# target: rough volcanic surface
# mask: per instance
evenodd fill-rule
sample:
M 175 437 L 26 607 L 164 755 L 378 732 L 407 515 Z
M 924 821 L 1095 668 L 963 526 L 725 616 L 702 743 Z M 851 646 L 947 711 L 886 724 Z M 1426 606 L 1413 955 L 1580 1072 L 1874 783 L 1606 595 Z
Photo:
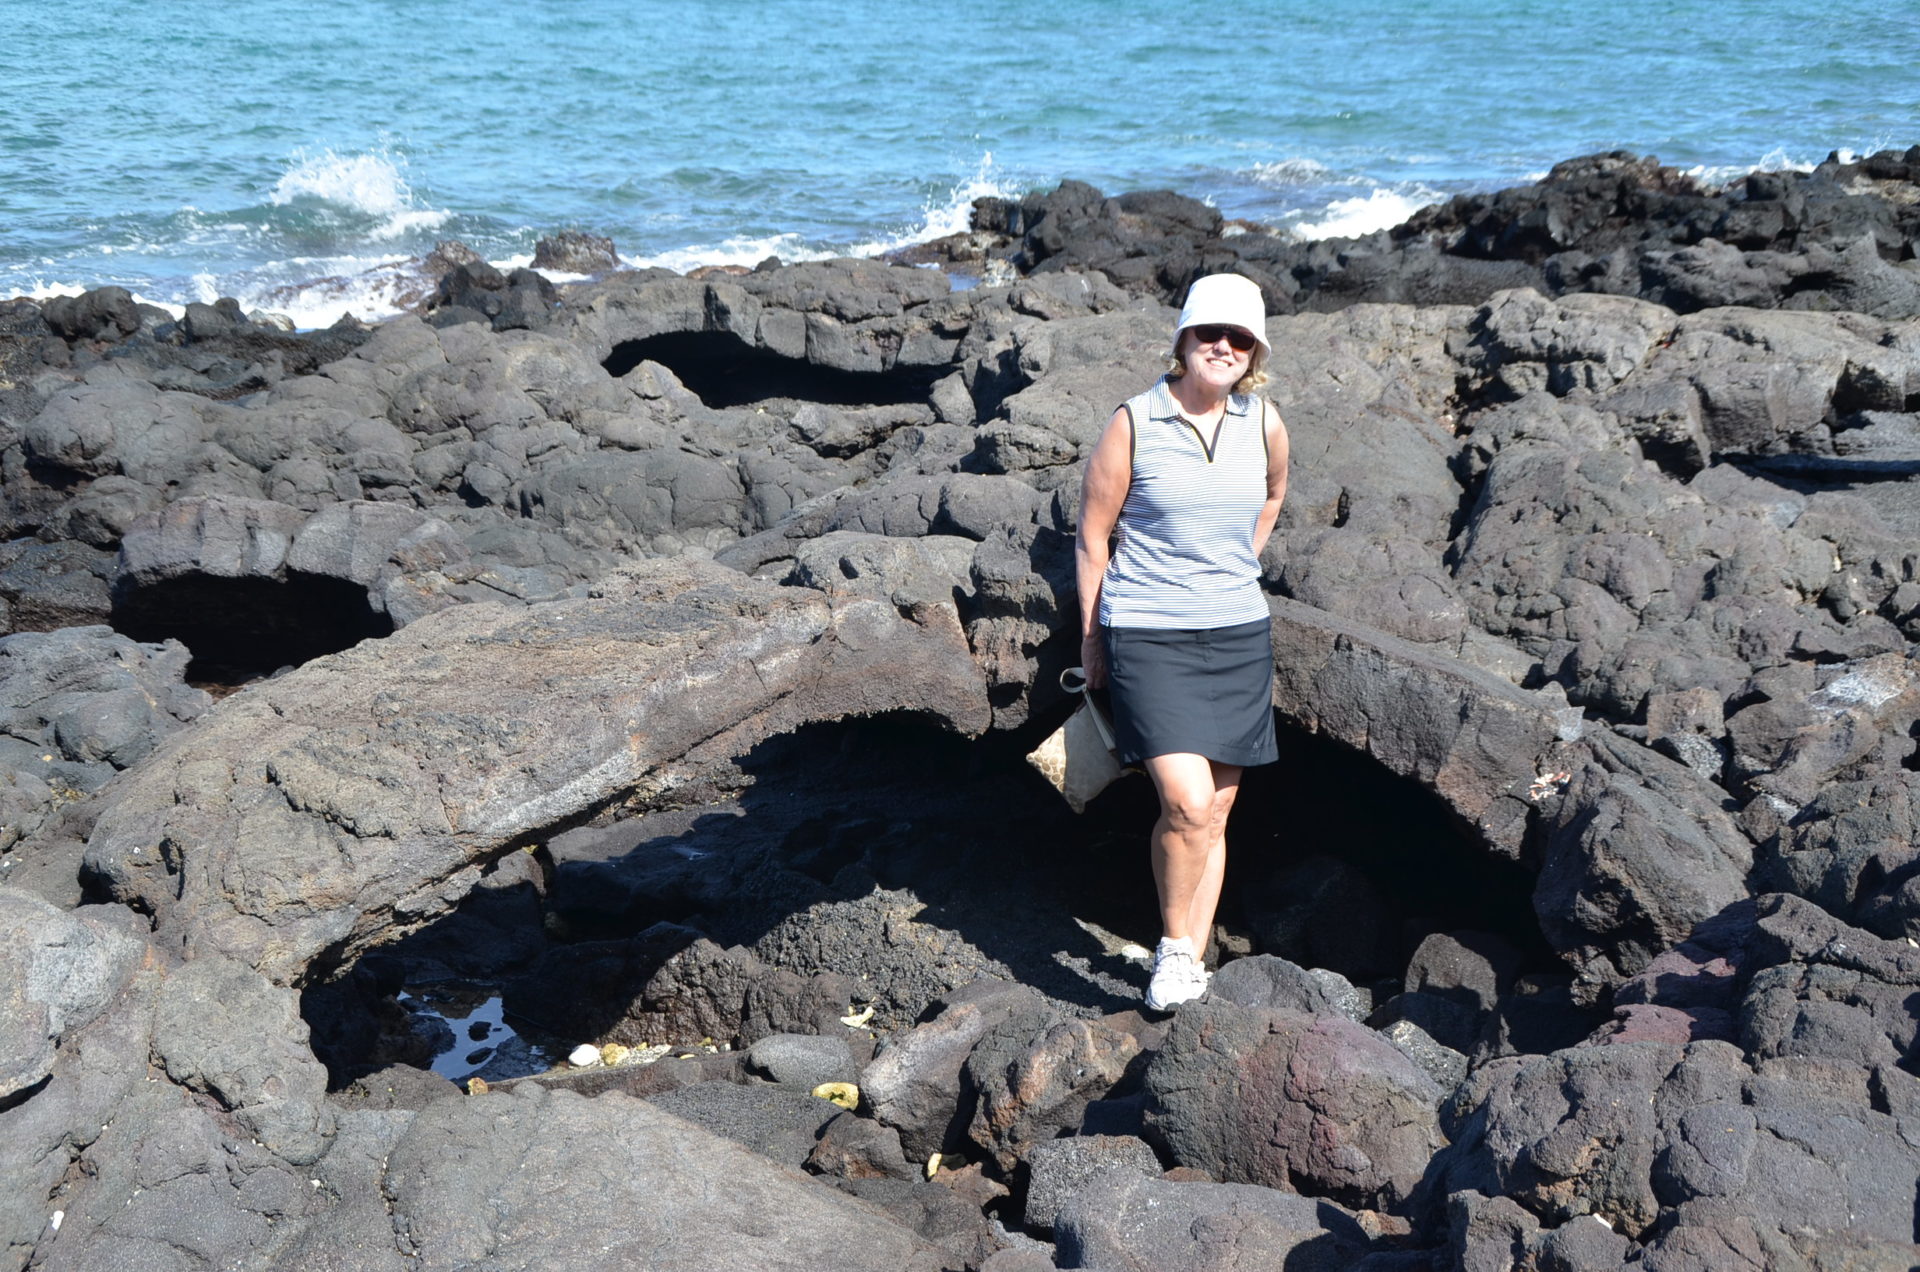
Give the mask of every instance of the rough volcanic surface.
M 1714 188 L 1634 155 L 1571 159 L 1533 187 L 1458 198 L 1371 239 L 1301 244 L 1170 194 L 1061 189 L 978 207 L 972 233 L 913 255 L 994 284 L 957 291 L 943 270 L 850 260 L 732 272 L 621 270 L 612 244 L 583 235 L 546 244 L 542 266 L 596 277 L 563 287 L 447 249 L 417 315 L 305 334 L 259 327 L 228 302 L 165 315 L 114 289 L 0 310 L 0 1268 L 540 1268 L 580 1263 L 907 1268 L 1907 1269 L 1920 1260 L 1920 848 L 1920 273 L 1914 255 L 1920 150 Z M 1075 817 L 1022 759 L 1072 709 L 1056 678 L 1075 656 L 1072 551 L 1080 467 L 1106 416 L 1153 372 L 1187 281 L 1229 267 L 1259 280 L 1273 309 L 1270 395 L 1293 436 L 1290 495 L 1265 556 L 1283 761 L 1245 783 L 1208 999 L 1169 1017 L 1142 1014 L 1140 951 L 1156 934 L 1145 848 L 1152 793 L 1126 778 Z

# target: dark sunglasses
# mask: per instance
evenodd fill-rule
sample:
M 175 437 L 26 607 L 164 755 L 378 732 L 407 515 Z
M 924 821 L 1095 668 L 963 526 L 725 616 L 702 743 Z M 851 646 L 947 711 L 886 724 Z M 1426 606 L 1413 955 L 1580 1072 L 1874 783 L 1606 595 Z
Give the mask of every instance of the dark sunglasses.
M 1235 351 L 1244 352 L 1250 351 L 1256 345 L 1256 337 L 1251 333 L 1238 327 L 1218 324 L 1210 324 L 1188 327 L 1200 344 L 1208 346 L 1216 344 L 1224 338 Z

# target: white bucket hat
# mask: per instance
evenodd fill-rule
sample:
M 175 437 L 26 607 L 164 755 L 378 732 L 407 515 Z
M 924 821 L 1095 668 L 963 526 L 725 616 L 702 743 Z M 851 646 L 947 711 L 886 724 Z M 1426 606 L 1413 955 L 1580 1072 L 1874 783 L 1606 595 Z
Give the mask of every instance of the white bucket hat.
M 1220 324 L 1236 326 L 1251 332 L 1267 356 L 1272 352 L 1266 333 L 1266 317 L 1263 298 L 1258 285 L 1245 276 L 1229 273 L 1202 276 L 1191 285 L 1175 331 L 1176 345 L 1180 333 L 1190 326 Z

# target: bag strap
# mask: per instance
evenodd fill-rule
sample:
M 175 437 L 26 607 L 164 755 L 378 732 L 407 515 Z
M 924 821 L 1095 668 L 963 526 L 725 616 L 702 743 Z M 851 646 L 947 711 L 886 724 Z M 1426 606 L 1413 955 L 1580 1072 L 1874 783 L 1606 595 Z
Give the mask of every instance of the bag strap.
M 1087 710 L 1104 745 L 1110 751 L 1117 750 L 1117 744 L 1110 721 L 1095 699 L 1087 693 L 1088 684 L 1084 667 L 1072 667 L 1062 671 L 1059 678 L 1060 687 L 1067 693 L 1081 696 L 1083 707 Z

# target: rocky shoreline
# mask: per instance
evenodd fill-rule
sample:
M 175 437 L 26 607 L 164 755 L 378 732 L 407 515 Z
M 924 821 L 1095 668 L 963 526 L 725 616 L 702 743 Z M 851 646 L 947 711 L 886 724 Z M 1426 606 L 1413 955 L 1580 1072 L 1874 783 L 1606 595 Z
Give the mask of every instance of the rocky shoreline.
M 1920 147 L 1710 189 L 1634 155 L 1571 159 L 1536 186 L 1455 200 L 1369 239 L 1300 243 L 1164 192 L 1106 197 L 1086 186 L 976 205 L 973 230 L 889 260 L 723 271 L 612 270 L 565 288 L 448 251 L 418 315 L 296 334 L 222 304 L 154 312 L 119 291 L 0 304 L 0 1027 L 0 1268 L 547 1268 L 572 1262 L 896 1269 L 1907 1269 L 1920 1262 L 1920 846 Z M 1123 781 L 1076 819 L 1021 759 L 1064 715 L 1078 463 L 1110 409 L 1152 372 L 1186 281 L 1228 267 L 1261 281 L 1296 467 L 1267 566 L 1284 758 L 1241 801 L 1212 994 L 1168 1018 L 1142 1015 L 1133 946 L 1153 937 L 1145 791 Z M 481 1026 L 462 1040 L 420 1003 L 434 985 L 494 995 L 516 1029 L 607 1058 L 539 1073 Z M 456 1086 L 424 1066 L 460 1049 L 477 1078 Z

